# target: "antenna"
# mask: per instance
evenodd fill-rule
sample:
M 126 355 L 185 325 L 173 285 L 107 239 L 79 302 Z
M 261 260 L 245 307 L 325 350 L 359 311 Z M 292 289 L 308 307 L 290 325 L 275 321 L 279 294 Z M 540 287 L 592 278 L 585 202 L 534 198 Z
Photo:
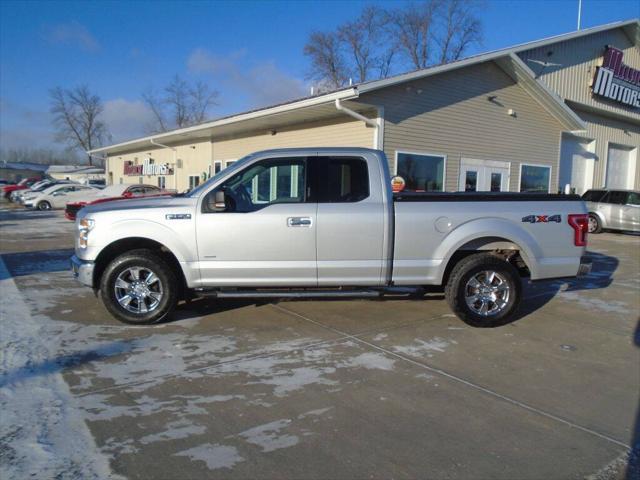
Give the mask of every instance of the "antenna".
M 581 18 L 582 4 L 582 0 L 578 0 L 578 8 L 577 27 L 578 32 L 581 28 Z

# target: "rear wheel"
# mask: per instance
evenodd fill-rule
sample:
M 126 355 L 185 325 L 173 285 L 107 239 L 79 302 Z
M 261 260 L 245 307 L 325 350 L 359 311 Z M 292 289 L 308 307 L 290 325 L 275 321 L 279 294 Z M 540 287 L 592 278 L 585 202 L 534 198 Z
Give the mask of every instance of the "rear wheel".
M 469 256 L 461 260 L 452 270 L 445 288 L 445 296 L 453 312 L 461 319 L 471 325 L 481 327 L 490 327 L 505 324 L 516 311 L 519 305 L 521 297 L 521 279 L 515 267 L 506 261 L 494 255 L 487 253 L 481 253 Z
M 590 233 L 597 234 L 602 232 L 602 228 L 601 223 L 599 219 L 596 215 L 592 214 L 589 214 L 588 225 L 588 233 Z
M 107 310 L 120 321 L 131 324 L 152 324 L 167 318 L 172 312 L 177 302 L 177 279 L 172 269 L 162 258 L 151 251 L 142 249 L 128 252 L 114 259 L 107 267 L 102 276 L 100 284 L 100 296 Z
M 47 201 L 40 201 L 37 206 L 38 210 L 44 211 L 52 209 L 51 208 L 51 204 Z

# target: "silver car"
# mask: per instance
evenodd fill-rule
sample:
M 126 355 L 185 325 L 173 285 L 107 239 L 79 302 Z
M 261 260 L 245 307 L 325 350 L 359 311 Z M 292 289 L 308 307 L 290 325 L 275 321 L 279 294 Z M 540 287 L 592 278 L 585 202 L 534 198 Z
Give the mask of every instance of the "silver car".
M 586 204 L 589 214 L 589 233 L 599 233 L 606 229 L 637 232 L 640 232 L 640 192 L 629 190 L 593 189 L 584 193 L 582 197 Z

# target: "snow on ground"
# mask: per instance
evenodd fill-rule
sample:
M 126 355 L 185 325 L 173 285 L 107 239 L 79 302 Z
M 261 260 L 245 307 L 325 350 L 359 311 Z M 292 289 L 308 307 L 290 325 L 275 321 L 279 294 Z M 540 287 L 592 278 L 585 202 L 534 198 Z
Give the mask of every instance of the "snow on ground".
M 6 480 L 29 478 L 66 478 L 90 479 L 116 478 L 111 473 L 107 459 L 99 452 L 89 431 L 62 376 L 50 361 L 51 355 L 41 335 L 42 326 L 34 321 L 4 263 L 0 258 L 0 340 L 2 347 L 0 354 L 0 424 L 0 477 Z

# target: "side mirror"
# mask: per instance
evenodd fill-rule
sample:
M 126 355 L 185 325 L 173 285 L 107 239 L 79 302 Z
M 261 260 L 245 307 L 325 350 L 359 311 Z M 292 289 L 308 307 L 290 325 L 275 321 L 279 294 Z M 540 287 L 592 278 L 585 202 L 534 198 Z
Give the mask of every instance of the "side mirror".
M 214 211 L 219 212 L 225 211 L 226 209 L 225 194 L 224 190 L 219 190 L 215 192 L 214 203 Z

